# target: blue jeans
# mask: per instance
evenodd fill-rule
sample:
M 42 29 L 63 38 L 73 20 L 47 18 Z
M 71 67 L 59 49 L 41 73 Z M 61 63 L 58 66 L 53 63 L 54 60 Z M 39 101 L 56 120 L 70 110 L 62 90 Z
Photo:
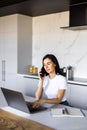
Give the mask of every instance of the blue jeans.
M 67 100 L 60 103 L 60 104 L 69 106 L 69 104 Z

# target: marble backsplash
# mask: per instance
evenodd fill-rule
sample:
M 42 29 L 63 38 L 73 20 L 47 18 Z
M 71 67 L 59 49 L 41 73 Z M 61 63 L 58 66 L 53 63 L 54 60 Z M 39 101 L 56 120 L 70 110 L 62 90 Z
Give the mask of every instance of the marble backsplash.
M 42 64 L 42 59 L 45 54 L 50 53 L 54 54 L 57 57 L 60 64 L 60 67 L 66 67 L 70 65 L 73 66 L 74 73 L 74 77 L 85 78 L 87 78 L 87 68 L 86 70 L 87 62 L 87 30 L 75 30 L 77 31 L 62 29 L 59 27 L 68 26 L 69 26 L 69 12 L 61 12 L 63 13 L 58 13 L 47 15 L 40 16 L 36 17 L 33 18 L 33 52 L 32 56 L 33 62 L 32 64 L 37 65 L 38 69 L 39 67 L 39 70 Z

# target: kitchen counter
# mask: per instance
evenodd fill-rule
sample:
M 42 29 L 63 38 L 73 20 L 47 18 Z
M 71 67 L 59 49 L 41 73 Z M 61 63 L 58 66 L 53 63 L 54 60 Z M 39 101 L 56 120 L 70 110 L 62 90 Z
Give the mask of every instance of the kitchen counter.
M 75 84 L 80 85 L 87 86 L 87 79 L 81 78 L 75 78 L 67 80 L 68 83 L 71 84 Z M 30 78 L 35 79 L 39 79 L 38 76 L 39 75 L 30 74 L 26 74 L 28 75 L 24 75 L 24 78 Z
M 51 130 L 53 127 L 53 130 L 87 130 L 87 111 L 81 109 L 85 115 L 85 117 L 78 117 L 78 116 L 74 118 L 74 117 L 70 116 L 72 117 L 65 116 L 67 117 L 52 117 L 51 113 L 50 108 L 49 108 L 44 111 L 37 112 L 32 114 L 25 113 L 16 109 L 15 109 L 11 107 L 6 106 L 2 108 L 1 107 L 0 114 L 1 119 L 0 126 L 1 130 L 11 130 L 12 127 L 14 130 L 18 129 L 19 130 L 27 129 L 25 130 Z M 25 101 L 28 101 L 28 102 L 32 101 L 33 97 L 24 96 Z M 59 105 L 55 105 L 51 107 L 56 108 L 62 108 L 67 107 L 69 106 Z M 27 97 L 27 100 L 26 99 Z M 21 114 L 22 113 L 24 114 Z M 3 126 L 3 129 L 2 128 Z
M 24 75 L 24 78 L 28 78 L 37 79 L 39 80 L 38 75 L 39 74 L 28 74 Z
M 76 78 L 68 80 L 68 83 L 71 84 L 75 84 L 80 85 L 87 86 L 87 79 L 79 78 Z

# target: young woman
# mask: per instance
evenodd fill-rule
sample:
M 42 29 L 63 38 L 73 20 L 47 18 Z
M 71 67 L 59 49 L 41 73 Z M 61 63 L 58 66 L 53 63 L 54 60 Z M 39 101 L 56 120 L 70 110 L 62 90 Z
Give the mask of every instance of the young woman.
M 36 100 L 33 104 L 33 107 L 38 107 L 43 104 L 45 103 L 50 104 L 59 104 L 59 103 L 63 104 L 68 105 L 68 102 L 66 101 L 65 92 L 67 88 L 67 85 L 66 78 L 64 77 L 59 65 L 57 58 L 52 54 L 48 54 L 44 56 L 42 62 L 43 66 L 40 72 L 39 73 L 39 81 L 38 88 L 35 94 L 36 98 Z M 43 92 L 44 92 L 47 98 L 42 98 L 42 96 Z

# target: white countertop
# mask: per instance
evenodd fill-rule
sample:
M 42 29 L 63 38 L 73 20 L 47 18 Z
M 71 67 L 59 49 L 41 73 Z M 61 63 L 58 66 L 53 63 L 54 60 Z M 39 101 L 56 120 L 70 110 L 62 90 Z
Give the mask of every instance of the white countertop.
M 72 78 L 74 79 L 70 79 L 66 81 L 70 84 L 74 84 L 87 86 L 87 79 L 81 78 Z M 37 79 L 38 81 L 38 78 L 39 80 L 38 75 L 26 74 L 28 75 L 24 75 L 24 78 L 28 78 Z
M 38 76 L 39 75 L 29 74 L 24 75 L 26 74 L 22 75 L 25 77 L 23 78 L 30 78 L 35 79 L 39 79 Z
M 87 79 L 79 78 L 73 78 L 75 79 L 68 80 L 68 83 L 72 84 L 83 85 L 83 86 L 87 86 Z
M 32 114 L 28 115 L 27 113 L 27 115 L 22 113 L 22 117 L 25 116 L 23 117 L 40 123 L 47 126 L 51 127 L 56 130 L 87 130 L 87 117 L 52 117 L 50 110 L 50 108 L 47 109 L 47 110 Z M 19 112 L 20 111 L 15 110 L 17 111 L 10 109 L 12 108 L 8 109 L 8 111 L 13 112 L 11 113 L 18 114 L 20 117 Z M 27 100 L 30 99 L 28 100 L 32 99 L 31 100 L 34 98 L 28 97 L 25 96 L 25 100 L 29 101 Z M 60 105 L 57 105 L 57 107 L 60 107 Z M 85 114 L 87 115 L 87 110 Z

